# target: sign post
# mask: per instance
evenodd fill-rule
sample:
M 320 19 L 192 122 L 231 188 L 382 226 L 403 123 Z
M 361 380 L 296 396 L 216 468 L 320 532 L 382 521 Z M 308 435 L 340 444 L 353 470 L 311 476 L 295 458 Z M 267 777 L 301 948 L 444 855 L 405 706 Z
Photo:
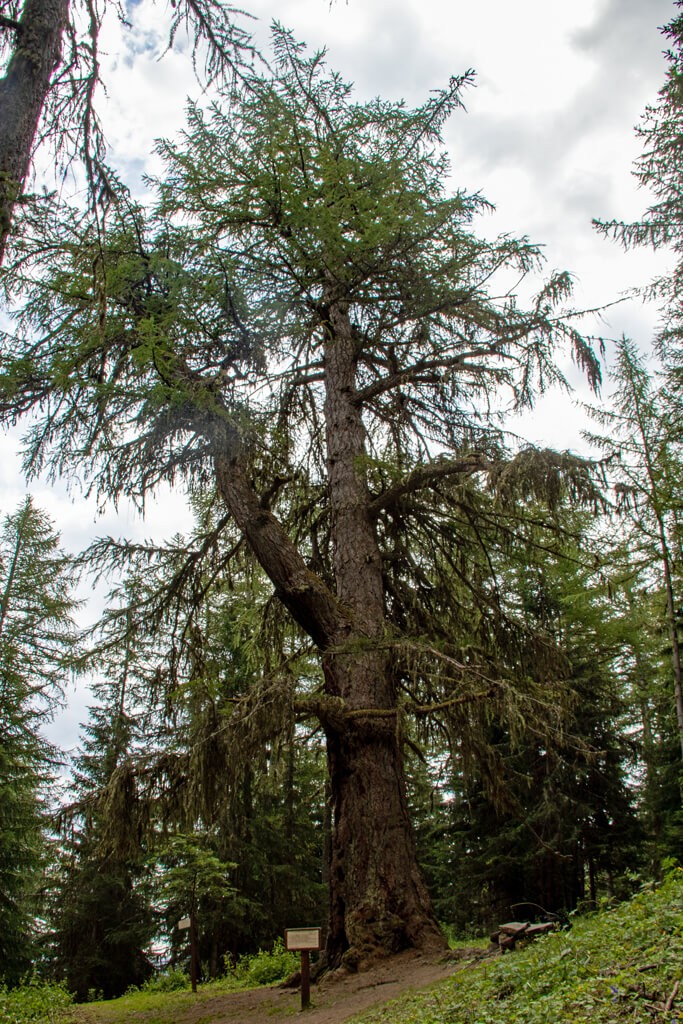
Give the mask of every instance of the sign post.
M 310 1008 L 310 951 L 321 949 L 321 929 L 317 927 L 311 928 L 285 929 L 285 949 L 293 951 L 300 951 L 301 955 L 301 1011 Z
M 193 914 L 189 917 L 183 918 L 179 921 L 177 926 L 179 930 L 189 930 L 190 938 L 190 969 L 191 989 L 194 994 L 197 990 L 197 978 L 198 974 L 197 963 L 197 947 L 196 922 Z

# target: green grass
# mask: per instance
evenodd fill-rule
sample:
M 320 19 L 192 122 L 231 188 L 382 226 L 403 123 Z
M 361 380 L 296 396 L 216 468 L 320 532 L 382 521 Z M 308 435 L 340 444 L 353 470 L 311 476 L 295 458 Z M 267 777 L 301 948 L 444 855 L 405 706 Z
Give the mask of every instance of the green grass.
M 115 1024 L 127 1024 L 138 1019 L 144 1020 L 144 1024 L 170 1024 L 203 1001 L 213 998 L 217 993 L 214 985 L 201 986 L 196 994 L 188 991 L 157 992 L 133 991 L 117 999 L 94 1002 L 75 1006 L 59 1020 L 59 1024 Z
M 122 1024 L 140 1019 L 146 1024 L 172 1024 L 187 1011 L 196 1012 L 196 1007 L 226 993 L 272 984 L 282 980 L 299 967 L 299 956 L 285 950 L 282 941 L 278 939 L 271 950 L 241 956 L 235 965 L 230 966 L 225 976 L 215 981 L 199 985 L 196 995 L 190 991 L 188 977 L 177 971 L 155 977 L 139 989 L 133 990 L 118 999 L 94 1002 L 75 1007 L 60 1018 L 59 1024 Z M 213 1015 L 207 1014 L 207 1020 L 214 1020 Z M 0 1024 L 6 1023 L 0 1018 Z M 199 1024 L 200 1018 L 194 1021 Z
M 628 903 L 575 919 L 572 930 L 551 934 L 510 953 L 463 967 L 447 980 L 430 989 L 354 1017 L 355 1024 L 683 1024 L 683 870 L 677 869 L 658 887 L 644 890 Z M 167 983 L 162 980 L 116 1000 L 67 1008 L 68 996 L 62 989 L 34 984 L 11 993 L 0 992 L 0 1024 L 136 1024 L 176 1024 L 192 1007 L 198 1024 L 203 1003 L 232 990 L 247 988 L 283 977 L 291 963 L 280 949 L 243 959 L 223 980 L 200 986 L 197 996 L 186 990 L 158 991 Z M 680 979 L 681 990 L 666 1008 Z M 207 1020 L 214 1019 L 207 1004 Z
M 656 890 L 645 890 L 628 903 L 575 921 L 574 928 L 538 939 L 527 947 L 465 969 L 430 991 L 355 1017 L 354 1024 L 500 1024 L 640 1024 L 683 1022 L 683 872 L 679 868 Z M 680 979 L 682 991 L 667 1011 L 666 1005 Z

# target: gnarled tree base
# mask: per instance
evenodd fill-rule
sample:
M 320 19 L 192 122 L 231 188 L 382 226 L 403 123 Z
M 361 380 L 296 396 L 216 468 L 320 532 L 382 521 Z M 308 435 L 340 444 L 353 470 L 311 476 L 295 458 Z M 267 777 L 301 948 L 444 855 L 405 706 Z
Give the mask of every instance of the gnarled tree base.
M 330 922 L 326 951 L 326 966 L 361 969 L 377 959 L 411 948 L 434 951 L 447 946 L 434 915 L 430 898 L 419 871 L 406 798 L 401 749 L 393 718 L 357 721 L 342 731 L 328 730 L 328 753 L 333 809 L 333 830 L 330 878 Z

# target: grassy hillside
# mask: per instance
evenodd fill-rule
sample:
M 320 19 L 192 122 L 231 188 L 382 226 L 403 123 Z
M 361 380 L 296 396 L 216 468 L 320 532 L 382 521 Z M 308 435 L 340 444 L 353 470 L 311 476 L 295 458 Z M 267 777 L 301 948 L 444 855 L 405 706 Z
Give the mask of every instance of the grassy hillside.
M 354 1024 L 620 1024 L 683 1024 L 683 870 L 675 870 L 660 887 L 645 889 L 629 903 L 575 920 L 572 930 L 553 934 L 506 955 L 466 965 L 445 982 L 354 1018 Z M 62 989 L 35 984 L 8 994 L 0 990 L 0 1024 L 131 1024 L 172 1024 L 189 1021 L 217 1024 L 226 1016 L 228 994 L 273 980 L 292 969 L 288 953 L 248 957 L 232 977 L 200 987 L 197 997 L 186 991 L 172 991 L 174 985 L 187 982 L 176 976 L 162 977 L 145 991 L 131 993 L 121 999 L 67 1008 L 68 996 Z M 243 1009 L 254 1024 L 292 1017 L 274 1005 L 264 1002 Z M 342 1000 L 335 1007 L 340 1022 L 347 1017 Z
M 645 889 L 630 902 L 577 920 L 570 931 L 555 933 L 512 953 L 465 969 L 431 991 L 355 1018 L 354 1024 L 524 1024 L 616 1024 L 620 1022 L 639 1024 L 683 1022 L 683 870 L 676 870 L 658 889 Z

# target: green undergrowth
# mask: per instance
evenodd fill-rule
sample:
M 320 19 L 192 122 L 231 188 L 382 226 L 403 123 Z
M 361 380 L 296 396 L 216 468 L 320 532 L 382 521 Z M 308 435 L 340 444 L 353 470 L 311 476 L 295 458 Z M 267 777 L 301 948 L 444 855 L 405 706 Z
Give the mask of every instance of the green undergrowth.
M 64 1011 L 72 1002 L 72 998 L 63 986 L 31 980 L 10 991 L 0 985 L 0 1024 L 32 1024 L 36 1022 L 43 1024 L 56 1024 L 63 1019 Z
M 354 1024 L 622 1024 L 683 1024 L 683 870 L 676 870 L 658 887 L 646 888 L 628 903 L 575 919 L 572 930 L 551 934 L 503 956 L 466 963 L 444 982 L 353 1018 Z M 70 997 L 61 988 L 34 983 L 9 994 L 0 990 L 0 1024 L 131 1024 L 176 1024 L 185 1020 L 219 1021 L 209 1004 L 213 998 L 235 990 L 271 983 L 285 977 L 292 965 L 292 957 L 277 945 L 274 950 L 243 958 L 221 980 L 200 986 L 197 994 L 177 988 L 188 983 L 182 975 L 162 975 L 148 985 L 116 1000 L 66 1007 Z M 282 1019 L 272 1007 L 267 1012 L 274 1019 Z M 346 1019 L 341 1005 L 339 1019 Z
M 256 953 L 242 956 L 233 964 L 226 965 L 226 974 L 217 980 L 199 985 L 197 993 L 191 993 L 189 977 L 181 971 L 173 970 L 155 976 L 138 989 L 134 989 L 117 999 L 93 1002 L 75 1007 L 59 1019 L 59 1024 L 122 1024 L 136 1019 L 147 1024 L 173 1024 L 197 1007 L 229 992 L 275 984 L 289 976 L 299 966 L 299 956 L 285 950 L 282 940 L 277 940 L 271 950 L 260 950 Z
M 353 1018 L 354 1024 L 543 1024 L 660 1024 L 683 1024 L 683 870 L 674 871 L 660 887 L 645 889 L 629 902 L 576 920 L 572 929 L 542 937 L 524 948 L 461 970 L 436 988 Z
M 283 980 L 298 970 L 300 965 L 300 955 L 294 952 L 286 950 L 282 939 L 277 939 L 270 951 L 259 950 L 258 953 L 245 955 L 239 958 L 235 964 L 228 966 L 228 978 L 247 987 L 251 987 L 272 984 Z

